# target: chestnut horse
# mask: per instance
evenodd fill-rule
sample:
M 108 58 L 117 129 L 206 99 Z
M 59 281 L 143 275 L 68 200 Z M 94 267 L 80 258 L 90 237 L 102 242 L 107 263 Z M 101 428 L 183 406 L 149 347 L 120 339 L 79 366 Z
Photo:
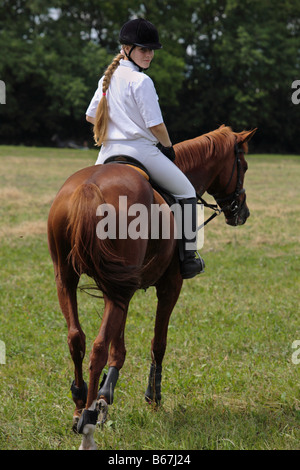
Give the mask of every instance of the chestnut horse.
M 145 396 L 147 400 L 159 403 L 161 396 L 161 370 L 166 347 L 169 318 L 180 294 L 183 282 L 179 268 L 178 242 L 170 229 L 170 239 L 119 237 L 113 239 L 97 236 L 96 229 L 101 218 L 97 209 L 103 204 L 114 206 L 117 216 L 120 212 L 119 195 L 127 196 L 127 208 L 138 202 L 150 210 L 152 204 L 158 204 L 162 207 L 161 218 L 167 217 L 174 223 L 173 213 L 162 197 L 142 174 L 129 166 L 114 163 L 87 167 L 70 176 L 59 191 L 50 210 L 48 222 L 48 234 L 49 250 L 53 261 L 59 302 L 68 327 L 68 344 L 75 368 L 75 379 L 71 387 L 73 400 L 76 406 L 73 419 L 73 429 L 83 435 L 81 449 L 95 449 L 93 434 L 100 414 L 104 422 L 108 405 L 112 403 L 114 388 L 125 359 L 124 331 L 129 302 L 137 289 L 155 286 L 158 298 L 154 334 L 151 344 L 152 360 L 147 390 Z M 248 143 L 256 130 L 234 133 L 229 127 L 222 126 L 216 130 L 191 140 L 174 145 L 176 156 L 175 163 L 191 181 L 199 198 L 206 191 L 213 196 L 224 214 L 226 223 L 234 226 L 244 224 L 249 215 L 243 183 L 247 165 L 244 156 L 248 148 Z M 102 291 L 105 305 L 99 333 L 94 342 L 90 356 L 89 371 L 89 387 L 83 380 L 82 363 L 85 353 L 85 335 L 79 323 L 76 294 L 79 278 L 83 272 L 94 280 L 97 288 Z M 98 394 L 100 374 L 108 362 L 108 373 L 103 380 Z

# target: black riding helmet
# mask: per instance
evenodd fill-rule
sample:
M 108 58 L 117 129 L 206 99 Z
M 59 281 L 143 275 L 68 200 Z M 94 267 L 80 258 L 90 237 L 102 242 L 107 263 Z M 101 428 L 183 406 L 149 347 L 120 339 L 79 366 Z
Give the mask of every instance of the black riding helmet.
M 148 21 L 144 19 L 140 18 L 140 19 L 131 20 L 125 23 L 121 29 L 119 37 L 121 44 L 132 45 L 143 47 L 151 49 L 160 49 L 163 47 L 159 42 L 159 38 L 157 30 L 153 24 Z
M 136 46 L 142 47 L 154 50 L 163 48 L 159 41 L 159 38 L 157 30 L 155 26 L 147 20 L 141 18 L 139 19 L 131 20 L 125 23 L 121 29 L 119 37 L 120 43 L 124 45 L 133 45 L 128 54 L 125 53 L 128 59 L 135 63 L 130 57 L 131 53 Z M 140 70 L 144 70 L 142 69 L 139 67 Z

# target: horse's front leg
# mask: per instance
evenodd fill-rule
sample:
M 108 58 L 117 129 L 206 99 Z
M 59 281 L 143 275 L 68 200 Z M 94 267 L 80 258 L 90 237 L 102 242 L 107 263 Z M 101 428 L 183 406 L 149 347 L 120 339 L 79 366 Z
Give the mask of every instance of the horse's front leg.
M 177 301 L 182 287 L 182 278 L 180 274 L 177 260 L 175 258 L 164 275 L 156 285 L 157 295 L 158 300 L 154 332 L 154 336 L 151 343 L 151 354 L 152 360 L 147 389 L 145 393 L 145 400 L 150 403 L 155 401 L 158 405 L 161 400 L 161 383 L 162 365 L 167 343 L 167 335 L 170 316 Z
M 99 412 L 103 413 L 102 421 L 104 421 L 107 410 L 107 404 L 113 403 L 113 393 L 118 377 L 118 373 L 124 362 L 125 358 L 125 350 L 123 338 L 127 311 L 127 307 L 121 307 L 105 297 L 105 308 L 98 336 L 94 342 L 90 358 L 90 366 L 89 364 L 90 375 L 87 402 L 86 407 L 82 414 L 78 424 L 78 432 L 83 435 L 80 450 L 92 450 L 97 448 L 93 437 L 96 425 L 98 421 Z M 109 357 L 109 370 L 105 381 L 98 394 L 99 380 L 101 373 L 107 362 Z M 108 357 L 108 351 L 110 343 L 112 343 L 112 351 Z M 120 350 L 117 349 L 117 345 L 120 345 Z

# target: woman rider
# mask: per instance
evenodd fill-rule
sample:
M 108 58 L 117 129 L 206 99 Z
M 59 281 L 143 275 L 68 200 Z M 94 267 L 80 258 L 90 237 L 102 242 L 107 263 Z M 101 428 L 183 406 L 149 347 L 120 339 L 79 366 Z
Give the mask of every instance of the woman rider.
M 200 257 L 196 259 L 195 250 L 190 250 L 188 245 L 195 241 L 195 236 L 192 240 L 185 235 L 191 232 L 196 233 L 196 221 L 197 201 L 194 187 L 183 173 L 173 162 L 175 158 L 175 153 L 167 130 L 163 120 L 156 91 L 152 79 L 142 72 L 149 68 L 154 55 L 154 50 L 163 48 L 159 41 L 158 32 L 153 24 L 143 19 L 135 19 L 124 24 L 120 32 L 121 53 L 117 55 L 100 80 L 94 96 L 86 112 L 86 119 L 94 125 L 94 138 L 97 145 L 101 146 L 96 164 L 102 164 L 110 156 L 125 155 L 133 157 L 145 166 L 150 176 L 156 183 L 176 197 L 182 209 L 182 219 L 187 223 L 185 214 L 191 214 L 190 209 L 192 209 L 192 218 L 186 231 L 183 226 L 182 243 L 183 258 L 180 263 L 181 274 L 184 279 L 191 278 L 204 271 L 204 262 Z

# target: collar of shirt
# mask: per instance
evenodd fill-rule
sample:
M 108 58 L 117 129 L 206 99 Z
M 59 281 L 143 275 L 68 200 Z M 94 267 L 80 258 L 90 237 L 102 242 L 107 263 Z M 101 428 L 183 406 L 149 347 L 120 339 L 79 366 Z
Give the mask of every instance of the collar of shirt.
M 120 65 L 123 66 L 127 67 L 133 69 L 131 70 L 139 71 L 139 67 L 132 62 L 128 60 L 122 59 L 120 61 Z

